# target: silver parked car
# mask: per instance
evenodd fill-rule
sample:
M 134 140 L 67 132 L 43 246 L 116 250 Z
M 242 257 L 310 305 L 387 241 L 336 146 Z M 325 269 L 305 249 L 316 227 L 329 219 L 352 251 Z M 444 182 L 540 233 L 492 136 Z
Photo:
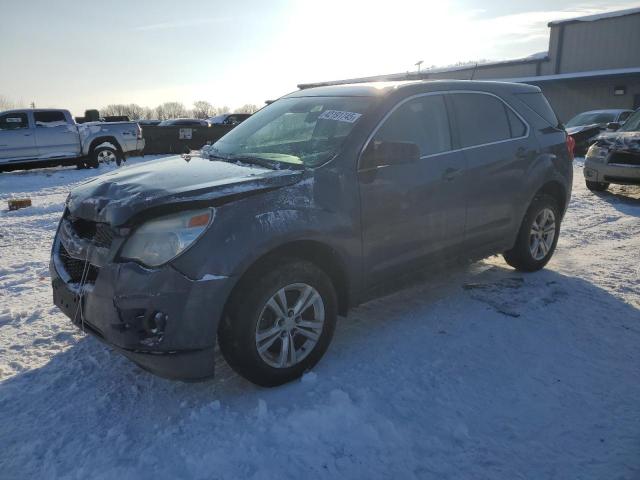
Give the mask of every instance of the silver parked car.
M 55 109 L 22 109 L 0 112 L 0 170 L 67 164 L 76 164 L 81 167 L 97 167 L 100 161 L 116 161 L 119 165 L 126 155 L 143 150 L 145 144 L 142 135 L 142 130 L 136 122 L 92 122 L 77 124 L 68 110 Z
M 605 191 L 611 183 L 620 184 L 640 185 L 640 109 L 629 118 L 624 125 L 614 132 L 602 133 L 588 150 L 585 161 L 584 174 L 587 188 L 593 191 Z

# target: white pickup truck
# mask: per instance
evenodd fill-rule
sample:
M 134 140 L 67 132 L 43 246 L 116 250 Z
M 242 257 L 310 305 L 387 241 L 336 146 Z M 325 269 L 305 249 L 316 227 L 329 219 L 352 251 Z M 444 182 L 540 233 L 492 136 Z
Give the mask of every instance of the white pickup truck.
M 126 157 L 134 152 L 141 152 L 145 144 L 140 126 L 135 122 L 116 122 L 112 123 L 94 122 L 76 124 L 69 111 L 56 109 L 22 109 L 0 112 L 0 171 L 4 170 L 65 164 L 76 164 L 79 168 L 98 167 L 100 161 L 115 161 L 119 165 Z

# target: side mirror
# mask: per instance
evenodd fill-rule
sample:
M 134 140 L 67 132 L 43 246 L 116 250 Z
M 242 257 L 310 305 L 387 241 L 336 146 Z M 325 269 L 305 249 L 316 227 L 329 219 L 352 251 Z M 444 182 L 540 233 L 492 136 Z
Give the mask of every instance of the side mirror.
M 398 164 L 409 163 L 419 160 L 420 156 L 420 150 L 417 144 L 410 142 L 371 141 L 363 153 L 361 160 L 360 169 L 367 169 L 382 166 L 394 165 Z
M 620 124 L 619 122 L 608 122 L 606 126 L 607 130 L 611 130 L 614 131 L 619 129 L 621 125 Z

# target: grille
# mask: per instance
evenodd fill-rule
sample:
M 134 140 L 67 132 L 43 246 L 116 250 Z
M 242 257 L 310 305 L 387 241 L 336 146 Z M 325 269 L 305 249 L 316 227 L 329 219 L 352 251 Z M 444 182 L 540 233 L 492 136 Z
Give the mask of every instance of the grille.
M 65 270 L 73 283 L 80 283 L 85 265 L 85 261 L 71 257 L 61 242 L 59 248 L 59 256 Z M 90 264 L 87 267 L 86 279 L 85 283 L 94 284 L 100 269 Z
M 113 239 L 113 233 L 107 224 L 94 222 L 81 219 L 76 219 L 70 218 L 71 225 L 78 236 L 83 239 L 90 241 L 95 245 L 99 247 L 108 248 L 110 247 Z
M 611 154 L 611 155 L 608 161 L 609 164 L 640 165 L 640 153 L 615 152 Z

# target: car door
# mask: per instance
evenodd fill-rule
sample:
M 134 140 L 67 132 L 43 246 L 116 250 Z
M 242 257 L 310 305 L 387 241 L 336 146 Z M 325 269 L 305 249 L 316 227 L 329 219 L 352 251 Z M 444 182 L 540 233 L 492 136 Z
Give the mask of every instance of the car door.
M 23 112 L 9 112 L 0 115 L 0 161 L 7 162 L 16 160 L 20 161 L 37 157 L 37 151 L 34 133 L 29 122 L 28 115 Z
M 362 237 L 365 277 L 370 286 L 387 280 L 392 273 L 417 266 L 416 261 L 451 248 L 461 243 L 464 238 L 465 206 L 465 191 L 460 188 L 459 179 L 465 167 L 465 159 L 462 152 L 453 150 L 449 118 L 443 94 L 426 94 L 410 98 L 396 105 L 379 126 L 370 139 L 361 157 L 358 171 L 361 208 Z M 369 150 L 386 142 L 395 142 L 417 144 L 420 150 L 419 160 L 404 163 L 398 162 L 388 165 L 366 165 L 363 161 Z
M 76 126 L 68 119 L 63 111 L 47 110 L 39 111 L 35 110 L 33 114 L 35 129 L 36 142 L 38 149 L 40 158 L 72 158 L 80 155 L 80 146 L 79 135 Z
M 529 129 L 525 121 L 504 100 L 493 94 L 482 92 L 463 92 L 450 95 L 458 143 L 464 152 L 467 167 L 463 183 L 467 194 L 467 207 L 465 236 L 468 244 L 478 248 L 506 241 L 521 223 L 519 198 L 527 168 L 537 154 L 537 144 L 535 139 L 529 137 Z

